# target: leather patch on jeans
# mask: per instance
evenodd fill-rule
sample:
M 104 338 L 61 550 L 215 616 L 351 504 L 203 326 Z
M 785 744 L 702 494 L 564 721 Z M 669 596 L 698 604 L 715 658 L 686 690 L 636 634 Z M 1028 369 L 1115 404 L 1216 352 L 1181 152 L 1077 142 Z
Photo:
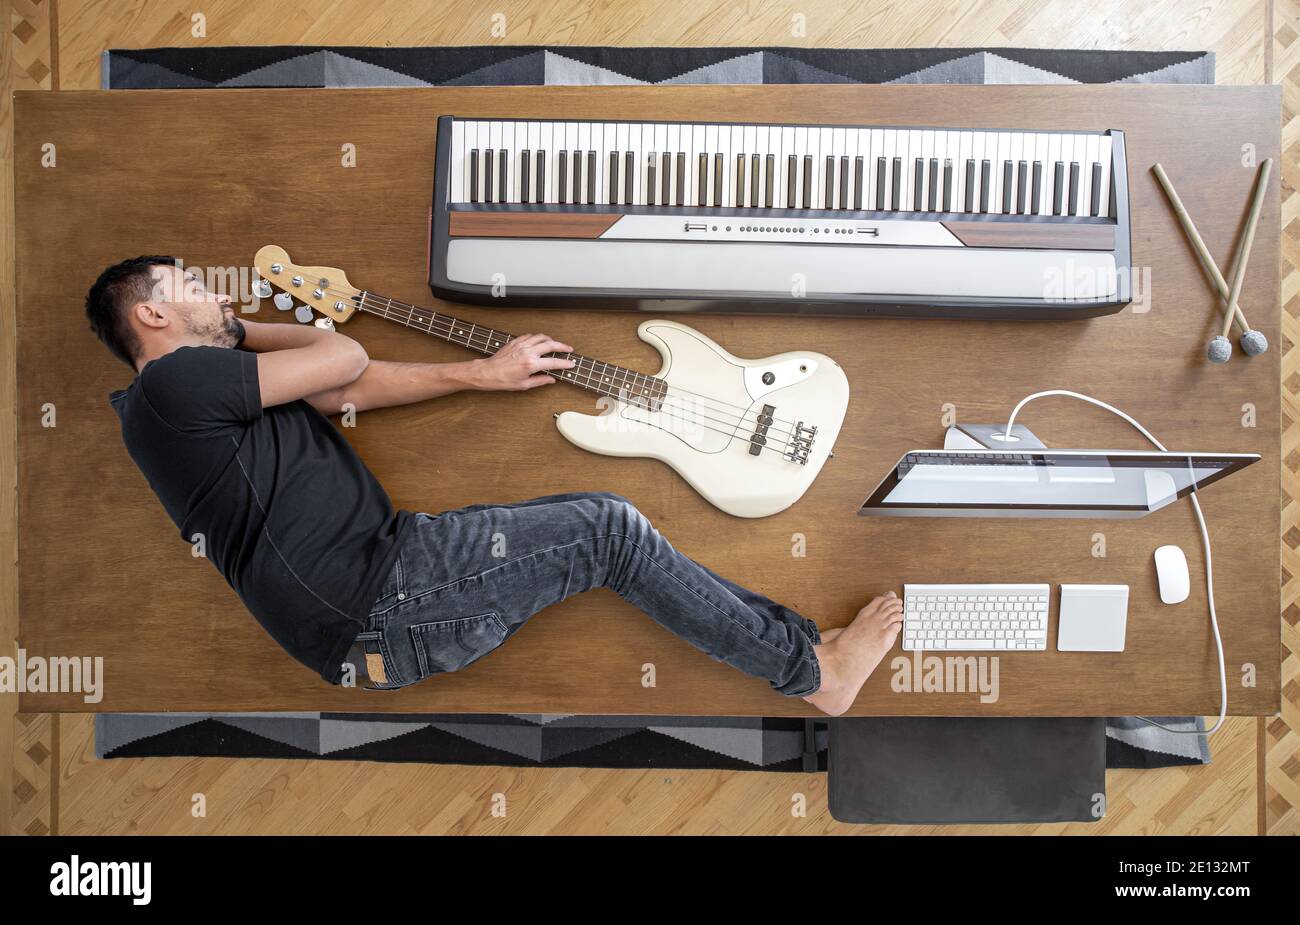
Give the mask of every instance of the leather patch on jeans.
M 386 677 L 382 656 L 380 653 L 366 653 L 365 658 L 367 674 L 370 680 L 380 684 L 388 683 Z

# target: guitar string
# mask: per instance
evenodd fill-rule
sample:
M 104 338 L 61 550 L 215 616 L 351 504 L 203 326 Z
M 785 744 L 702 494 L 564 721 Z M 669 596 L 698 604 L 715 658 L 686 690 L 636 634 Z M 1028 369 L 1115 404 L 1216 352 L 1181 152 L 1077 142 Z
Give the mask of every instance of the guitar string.
M 758 446 L 760 450 L 776 453 L 783 459 L 789 459 L 786 452 L 794 452 L 797 448 L 794 440 L 774 441 L 770 444 L 766 443 L 756 444 L 749 438 L 745 436 L 742 429 L 745 425 L 744 419 L 738 419 L 735 424 L 728 424 L 717 419 L 699 415 L 694 412 L 682 407 L 661 402 L 661 407 L 666 406 L 672 411 L 679 411 L 685 414 L 679 414 L 665 413 L 666 417 L 722 435 L 732 439 L 736 439 L 751 446 Z M 326 289 L 333 294 L 342 296 L 347 299 L 354 300 L 355 307 L 366 313 L 388 317 L 383 310 L 367 307 L 364 303 L 365 292 L 359 296 L 349 296 L 339 291 Z M 557 381 L 581 384 L 572 379 L 561 378 L 559 374 L 571 371 L 565 370 L 550 370 L 545 372 Z M 706 420 L 711 420 L 733 429 L 725 430 L 705 424 L 696 418 L 702 418 Z M 658 380 L 629 370 L 633 375 L 658 382 L 663 384 L 663 380 Z M 619 398 L 624 404 L 636 404 L 628 401 L 626 397 L 612 395 L 611 397 Z M 453 330 L 455 326 L 445 322 L 438 323 L 446 327 L 447 331 Z M 411 306 L 422 312 L 429 312 L 429 310 Z M 416 326 L 414 330 L 422 330 L 421 326 Z M 649 422 L 637 422 L 652 426 Z M 459 341 L 449 339 L 453 344 Z M 433 333 L 431 329 L 426 329 L 429 333 Z M 471 346 L 466 343 L 462 346 Z M 513 335 L 508 337 L 513 340 Z
M 618 395 L 606 393 L 623 403 L 654 413 L 659 413 L 670 419 L 705 429 L 773 452 L 780 452 L 781 457 L 786 459 L 786 452 L 795 448 L 794 440 L 773 440 L 770 446 L 766 443 L 756 444 L 744 432 L 744 422 L 736 420 L 728 421 L 701 414 L 693 409 L 661 400 L 658 408 L 648 408 L 636 401 L 623 390 Z M 574 370 L 548 370 L 543 372 L 558 381 L 576 385 L 584 385 L 580 380 L 568 375 Z M 389 318 L 385 311 L 364 306 L 358 306 L 361 311 Z M 701 423 L 705 420 L 720 424 L 721 428 Z M 589 384 L 595 384 L 596 380 L 584 373 Z M 413 330 L 428 331 L 424 326 L 413 326 Z M 645 378 L 644 374 L 634 374 Z
M 640 395 L 633 395 L 622 388 L 615 392 L 604 392 L 626 404 L 633 404 L 644 407 L 643 402 L 659 401 L 659 409 L 651 408 L 645 409 L 652 411 L 666 409 L 680 412 L 686 416 L 693 416 L 736 430 L 759 425 L 759 420 L 747 420 L 747 416 L 737 417 L 723 409 L 713 408 L 708 406 L 698 409 L 689 404 L 678 404 L 670 399 L 657 399 L 658 391 L 639 389 Z M 619 385 L 617 376 L 613 379 L 594 372 L 583 370 L 580 363 L 574 370 L 549 370 L 544 372 L 559 381 L 590 388 L 596 392 Z M 490 335 L 474 334 L 464 334 L 471 343 L 461 344 L 472 349 L 487 347 L 494 339 Z M 794 442 L 792 433 L 770 425 L 763 436 L 789 437 L 780 444 L 788 448 Z M 374 308 L 364 304 L 358 306 L 361 310 L 393 320 L 387 307 Z M 633 372 L 632 375 L 660 385 L 664 384 L 662 380 Z M 432 333 L 431 325 L 413 325 L 409 322 L 403 322 L 415 329 Z M 713 411 L 719 414 L 728 415 L 729 420 L 703 413 L 704 411 Z M 485 343 L 477 345 L 472 344 L 473 338 L 485 338 Z M 590 363 L 599 363 L 604 366 L 610 365 L 584 357 L 580 358 Z M 507 344 L 512 336 L 503 335 L 501 340 Z M 439 336 L 453 337 L 444 329 Z M 401 321 L 402 311 L 398 310 L 396 320 Z M 638 391 L 636 383 L 631 383 L 633 392 Z M 577 359 L 581 355 L 571 354 L 569 356 Z M 741 435 L 737 435 L 739 439 L 749 439 Z M 631 373 L 620 366 L 616 368 Z M 450 325 L 449 330 L 455 329 L 455 325 Z M 670 388 L 664 390 L 666 395 Z M 562 358 L 563 354 L 555 354 Z
M 336 289 L 326 287 L 323 291 L 353 301 L 357 308 L 362 308 L 362 301 L 368 299 L 375 303 L 386 303 L 385 308 L 398 307 L 398 314 L 405 312 L 411 317 L 428 316 L 429 324 L 419 326 L 426 331 L 472 349 L 483 349 L 495 339 L 491 335 L 499 335 L 504 344 L 517 337 L 501 332 L 417 306 L 364 291 L 358 295 L 351 295 Z M 665 394 L 673 393 L 698 399 L 706 409 L 740 421 L 736 426 L 755 427 L 762 423 L 761 412 L 668 384 L 663 380 L 574 353 L 569 358 L 584 360 L 593 365 L 598 363 L 607 368 L 613 367 L 638 379 L 663 385 Z M 794 422 L 771 416 L 768 433 L 778 433 L 794 441 L 796 437 L 794 430 L 771 425 L 782 424 L 796 426 Z M 458 323 L 471 330 L 464 342 L 452 339 L 452 334 Z M 589 385 L 596 381 L 591 375 L 583 371 Z M 556 378 L 578 384 L 574 379 Z M 373 309 L 367 309 L 372 314 L 382 313 Z M 476 333 L 479 329 L 490 332 L 486 334 Z M 711 407 L 709 403 L 717 404 L 726 407 Z M 720 423 L 727 423 L 718 418 L 710 418 Z M 485 343 L 475 344 L 480 337 Z M 385 313 L 386 318 L 393 319 Z
M 711 411 L 737 418 L 744 424 L 755 425 L 760 423 L 761 412 L 753 411 L 746 407 L 671 385 L 663 380 L 574 353 L 569 357 L 583 359 L 590 363 L 615 368 L 638 378 L 663 385 L 665 393 L 674 393 L 691 396 L 704 402 L 715 403 L 723 407 L 708 407 Z M 482 328 L 491 333 L 482 335 L 472 331 L 468 336 L 469 342 L 463 345 L 473 348 L 484 347 L 494 339 L 491 335 L 500 335 L 504 343 L 517 337 L 482 326 L 464 322 L 451 316 L 444 316 L 448 321 L 439 320 L 437 312 L 366 292 L 362 293 L 361 298 L 385 303 L 389 306 L 395 306 L 415 317 L 416 313 L 433 316 L 431 322 L 444 330 L 442 334 L 455 329 L 457 322 L 471 329 Z M 778 432 L 794 438 L 793 432 L 784 428 L 773 428 Z M 772 423 L 789 424 L 793 426 L 794 422 L 772 417 Z M 475 345 L 473 341 L 481 336 L 485 341 L 484 345 Z M 735 410 L 742 412 L 737 416 Z M 431 331 L 432 326 L 425 326 Z

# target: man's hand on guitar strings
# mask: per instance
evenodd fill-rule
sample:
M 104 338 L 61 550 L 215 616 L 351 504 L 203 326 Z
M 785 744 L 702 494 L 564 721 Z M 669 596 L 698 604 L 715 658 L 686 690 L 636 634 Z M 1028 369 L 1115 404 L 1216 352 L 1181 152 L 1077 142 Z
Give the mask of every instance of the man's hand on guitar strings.
M 551 372 L 575 368 L 575 360 L 548 355 L 573 353 L 573 346 L 555 340 L 544 334 L 526 334 L 513 339 L 492 356 L 471 362 L 474 369 L 472 379 L 473 387 L 483 390 L 529 390 L 555 381 Z

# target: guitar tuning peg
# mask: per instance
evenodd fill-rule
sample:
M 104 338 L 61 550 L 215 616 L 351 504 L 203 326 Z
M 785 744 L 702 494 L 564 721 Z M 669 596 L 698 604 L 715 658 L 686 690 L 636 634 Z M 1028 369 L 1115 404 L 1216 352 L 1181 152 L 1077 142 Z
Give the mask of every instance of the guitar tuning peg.
M 288 292 L 280 292 L 275 294 L 274 299 L 274 303 L 277 308 L 282 311 L 287 311 L 293 307 L 293 298 Z
M 253 294 L 259 298 L 269 298 L 272 294 L 272 288 L 270 282 L 264 279 L 260 278 L 253 283 Z
M 334 322 L 328 317 L 322 317 L 315 320 L 314 325 L 322 330 L 333 331 L 334 329 Z
M 298 306 L 295 310 L 295 317 L 298 322 L 305 324 L 312 323 L 314 316 L 312 309 L 308 306 L 304 304 Z

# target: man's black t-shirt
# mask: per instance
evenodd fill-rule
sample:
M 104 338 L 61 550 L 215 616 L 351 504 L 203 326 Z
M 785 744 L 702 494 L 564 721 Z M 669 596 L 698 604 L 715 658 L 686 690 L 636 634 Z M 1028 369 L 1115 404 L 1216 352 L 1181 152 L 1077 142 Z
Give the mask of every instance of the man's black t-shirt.
M 207 555 L 265 629 L 289 653 L 332 683 L 339 683 L 341 665 L 394 564 L 400 542 L 414 517 L 407 510 L 395 513 L 385 492 L 335 426 L 303 400 L 266 408 L 261 406 L 256 355 L 237 348 L 183 347 L 147 363 L 130 386 L 109 396 L 121 420 L 124 444 L 188 544 L 202 540 Z

